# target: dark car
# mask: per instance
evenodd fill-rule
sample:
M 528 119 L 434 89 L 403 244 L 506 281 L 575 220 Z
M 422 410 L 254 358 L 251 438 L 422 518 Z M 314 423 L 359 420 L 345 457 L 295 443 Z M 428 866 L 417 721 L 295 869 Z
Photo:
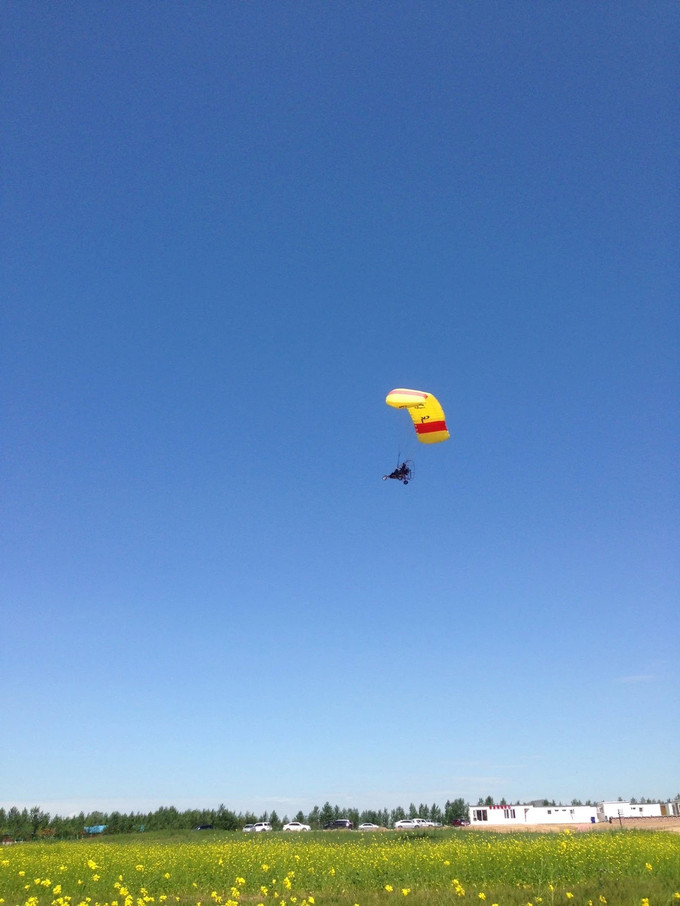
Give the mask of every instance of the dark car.
M 352 829 L 353 825 L 351 821 L 347 819 L 336 819 L 331 822 L 325 824 L 323 829 Z
M 468 821 L 464 819 L 455 819 L 450 823 L 455 827 L 464 827 L 469 825 L 469 821 Z

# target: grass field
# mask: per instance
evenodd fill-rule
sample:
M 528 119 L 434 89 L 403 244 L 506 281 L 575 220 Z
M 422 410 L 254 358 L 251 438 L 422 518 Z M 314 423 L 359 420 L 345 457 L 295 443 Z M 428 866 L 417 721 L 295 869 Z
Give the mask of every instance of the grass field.
M 214 832 L 112 837 L 69 842 L 31 842 L 0 849 L 0 906 L 239 906 L 342 906 L 380 906 L 468 903 L 504 906 L 540 906 L 562 904 L 569 906 L 680 906 L 680 835 L 662 832 L 621 830 L 595 834 L 554 833 L 493 834 L 446 830 L 420 833 L 328 833 L 245 835 Z

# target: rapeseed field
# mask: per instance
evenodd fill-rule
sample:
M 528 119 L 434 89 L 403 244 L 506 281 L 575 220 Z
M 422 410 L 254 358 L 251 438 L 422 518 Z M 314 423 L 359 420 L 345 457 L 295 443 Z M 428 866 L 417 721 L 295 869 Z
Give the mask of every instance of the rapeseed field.
M 680 835 L 663 832 L 629 831 L 575 834 L 568 831 L 552 834 L 509 834 L 442 832 L 429 834 L 359 833 L 242 836 L 218 833 L 177 839 L 115 837 L 66 842 L 31 842 L 4 848 L 0 851 L 0 906 L 214 906 L 421 906 L 425 904 L 470 904 L 492 906 L 680 906 Z

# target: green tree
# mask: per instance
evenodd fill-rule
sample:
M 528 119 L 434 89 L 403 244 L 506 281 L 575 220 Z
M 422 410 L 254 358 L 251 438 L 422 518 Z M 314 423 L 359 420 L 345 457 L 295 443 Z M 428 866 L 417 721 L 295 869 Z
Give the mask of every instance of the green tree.
M 468 806 L 464 799 L 458 798 L 452 801 L 447 800 L 444 811 L 444 822 L 451 825 L 454 820 L 467 820 L 469 816 Z M 477 804 L 482 805 L 481 801 Z
M 402 820 L 406 818 L 406 814 L 404 810 L 401 806 L 397 806 L 394 810 L 393 808 L 390 815 L 390 822 L 387 823 L 394 825 L 397 821 Z
M 321 813 L 319 808 L 316 804 L 311 811 L 308 816 L 307 822 L 313 829 L 317 829 L 322 826 L 321 821 Z
M 386 826 L 389 822 L 389 814 L 386 814 L 385 810 L 380 811 L 370 810 L 364 810 L 359 816 L 358 824 L 365 823 L 371 823 L 376 824 L 379 826 Z
M 327 800 L 323 806 L 321 810 L 319 818 L 321 827 L 330 822 L 334 819 L 334 812 L 333 808 Z
M 238 821 L 235 813 L 227 808 L 224 804 L 220 804 L 216 812 L 214 821 L 215 827 L 224 830 L 233 831 L 238 829 Z
M 28 817 L 30 822 L 31 836 L 34 837 L 38 836 L 38 832 L 48 826 L 50 822 L 50 818 L 49 814 L 43 812 L 38 806 L 34 806 L 30 810 Z

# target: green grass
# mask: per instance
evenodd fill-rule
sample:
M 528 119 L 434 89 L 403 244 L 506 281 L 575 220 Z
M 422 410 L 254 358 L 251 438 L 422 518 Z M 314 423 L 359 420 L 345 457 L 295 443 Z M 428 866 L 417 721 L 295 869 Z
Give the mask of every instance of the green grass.
M 596 833 L 512 834 L 444 830 L 401 834 L 344 832 L 250 835 L 238 833 L 184 831 L 101 838 L 69 842 L 34 842 L 3 848 L 0 852 L 0 906 L 214 906 L 271 906 L 379 906 L 469 903 L 504 906 L 590 906 L 680 906 L 680 835 L 664 832 L 615 830 Z

